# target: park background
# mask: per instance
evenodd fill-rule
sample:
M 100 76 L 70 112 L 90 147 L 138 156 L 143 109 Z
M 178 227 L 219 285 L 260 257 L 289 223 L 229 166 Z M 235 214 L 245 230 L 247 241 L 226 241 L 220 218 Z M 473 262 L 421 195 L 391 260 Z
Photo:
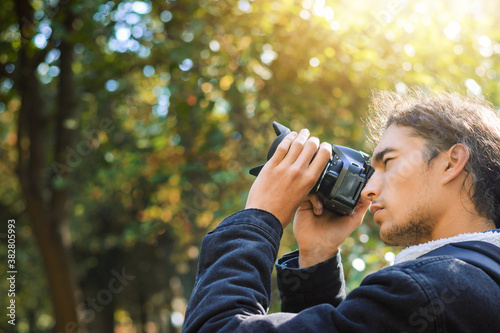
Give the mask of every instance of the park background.
M 243 208 L 253 179 L 247 170 L 263 162 L 274 135 L 271 124 L 274 119 L 296 130 L 306 127 L 323 141 L 367 151 L 362 119 L 366 115 L 372 90 L 386 89 L 402 92 L 415 85 L 438 89 L 450 89 L 500 105 L 500 5 L 499 1 L 429 0 L 329 0 L 181 0 L 135 1 L 53 0 L 2 0 L 0 14 L 0 212 L 1 226 L 0 332 L 76 332 L 76 321 L 89 332 L 178 332 L 194 282 L 201 239 L 226 216 Z M 365 275 L 390 264 L 398 249 L 383 246 L 369 212 L 363 225 L 350 236 L 343 247 L 343 260 L 349 289 L 356 287 Z M 7 324 L 7 220 L 16 219 L 16 326 Z M 286 229 L 279 255 L 296 248 L 290 228 Z M 274 287 L 271 311 L 279 311 L 279 296 Z

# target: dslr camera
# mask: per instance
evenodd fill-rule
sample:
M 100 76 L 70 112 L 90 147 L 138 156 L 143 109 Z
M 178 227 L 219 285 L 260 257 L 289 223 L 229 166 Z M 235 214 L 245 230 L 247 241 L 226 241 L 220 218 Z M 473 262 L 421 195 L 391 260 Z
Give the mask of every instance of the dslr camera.
M 369 162 L 369 155 L 363 152 L 354 150 L 347 147 L 336 145 L 332 145 L 332 157 L 327 163 L 320 177 L 313 188 L 310 193 L 317 193 L 323 201 L 324 208 L 339 215 L 350 215 L 360 199 L 361 192 L 374 171 Z M 277 137 L 273 142 L 268 152 L 267 161 L 273 156 L 279 144 L 288 133 L 290 133 L 290 129 L 274 121 L 273 127 Z M 250 174 L 256 177 L 264 165 L 260 165 L 251 169 Z

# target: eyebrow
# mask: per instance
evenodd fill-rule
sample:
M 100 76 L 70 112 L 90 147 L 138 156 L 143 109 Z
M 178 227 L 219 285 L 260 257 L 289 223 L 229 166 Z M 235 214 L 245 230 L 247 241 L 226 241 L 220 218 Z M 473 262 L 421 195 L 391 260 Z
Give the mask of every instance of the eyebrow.
M 372 164 L 375 163 L 381 162 L 383 159 L 385 154 L 389 153 L 390 152 L 397 151 L 397 149 L 392 147 L 387 147 L 373 156 L 372 160 Z

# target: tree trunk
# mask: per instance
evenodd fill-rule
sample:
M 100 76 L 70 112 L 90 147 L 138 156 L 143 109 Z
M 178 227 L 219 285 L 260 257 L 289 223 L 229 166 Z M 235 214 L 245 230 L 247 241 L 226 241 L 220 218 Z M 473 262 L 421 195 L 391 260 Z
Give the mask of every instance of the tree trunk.
M 42 96 L 41 87 L 36 74 L 36 69 L 51 46 L 37 52 L 32 52 L 29 43 L 33 36 L 33 9 L 28 0 L 18 0 L 16 4 L 19 23 L 23 42 L 19 56 L 20 73 L 16 78 L 16 83 L 21 99 L 21 104 L 18 121 L 18 166 L 17 170 L 31 223 L 39 246 L 45 269 L 56 322 L 56 332 L 76 332 L 80 327 L 76 309 L 79 291 L 71 259 L 71 243 L 68 230 L 69 214 L 69 196 L 67 190 L 52 190 L 49 185 L 47 155 L 49 140 L 48 134 L 49 120 L 45 107 L 46 101 Z M 74 86 L 71 65 L 73 54 L 72 46 L 65 41 L 61 41 L 61 70 L 59 80 L 59 100 L 55 126 L 57 132 L 55 153 L 61 152 L 61 148 L 72 144 L 71 137 L 63 127 L 68 112 L 73 112 L 74 104 Z M 71 27 L 72 16 L 68 5 L 60 7 L 60 14 L 65 17 L 64 26 Z M 56 155 L 56 160 L 65 157 Z

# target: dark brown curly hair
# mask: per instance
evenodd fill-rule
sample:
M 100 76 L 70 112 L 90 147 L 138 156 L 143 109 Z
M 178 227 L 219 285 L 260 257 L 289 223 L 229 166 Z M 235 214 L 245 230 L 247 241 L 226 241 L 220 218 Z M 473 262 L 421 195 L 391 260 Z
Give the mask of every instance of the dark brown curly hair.
M 459 142 L 468 148 L 470 156 L 465 168 L 467 172 L 467 177 L 472 176 L 472 184 L 469 195 L 480 215 L 492 220 L 500 229 L 500 120 L 490 102 L 476 98 L 466 97 L 454 92 L 444 92 L 419 88 L 412 88 L 403 94 L 387 91 L 378 91 L 373 94 L 367 123 L 369 131 L 369 138 L 372 148 L 379 141 L 383 133 L 390 125 L 394 124 L 413 128 L 417 135 L 427 140 L 427 146 L 429 157 L 428 163 L 441 152 L 445 151 Z

